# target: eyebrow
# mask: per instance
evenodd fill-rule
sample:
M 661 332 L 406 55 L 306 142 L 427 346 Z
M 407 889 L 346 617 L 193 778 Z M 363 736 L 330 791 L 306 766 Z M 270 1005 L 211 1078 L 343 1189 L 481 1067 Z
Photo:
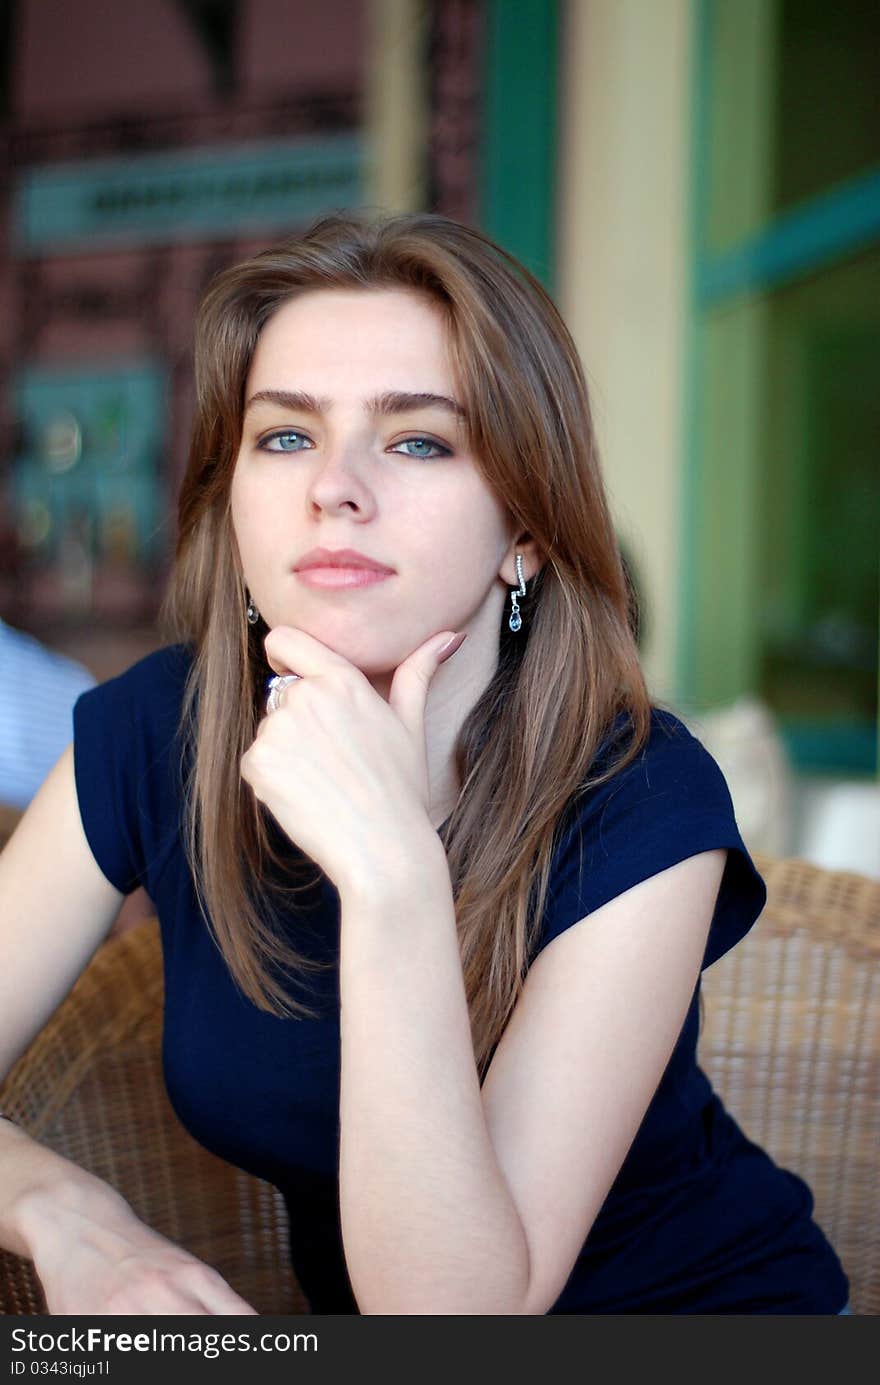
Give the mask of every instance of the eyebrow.
M 466 420 L 466 411 L 458 401 L 449 397 L 429 392 L 417 392 L 389 391 L 365 401 L 366 413 L 377 415 L 394 415 L 429 408 L 439 408 L 461 419 Z M 302 391 L 262 390 L 250 397 L 245 406 L 245 414 L 255 405 L 262 403 L 272 404 L 288 409 L 317 415 L 328 412 L 332 406 L 332 400 L 325 397 L 316 397 Z

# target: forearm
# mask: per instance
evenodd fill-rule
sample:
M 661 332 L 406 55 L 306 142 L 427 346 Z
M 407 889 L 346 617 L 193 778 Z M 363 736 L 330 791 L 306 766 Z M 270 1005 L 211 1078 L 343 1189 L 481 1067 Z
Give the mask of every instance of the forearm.
M 413 855 L 417 863 L 395 887 L 371 892 L 368 885 L 342 893 L 341 957 L 342 1041 L 340 1184 L 342 1227 L 348 1269 L 362 1313 L 507 1314 L 520 1311 L 528 1284 L 528 1249 L 520 1218 L 495 1156 L 484 1115 L 472 1044 L 456 931 L 452 891 L 440 841 Z
M 5 1120 L 0 1121 L 0 1245 L 33 1260 L 50 1315 L 154 1315 L 254 1315 L 255 1310 L 228 1286 L 217 1272 L 140 1221 L 124 1198 L 106 1183 L 42 1146 Z
M 70 1161 L 34 1140 L 24 1131 L 7 1120 L 0 1118 L 0 1246 L 16 1254 L 38 1261 L 43 1249 L 57 1238 L 60 1223 L 90 1215 L 99 1207 L 125 1209 L 125 1202 L 110 1186 Z

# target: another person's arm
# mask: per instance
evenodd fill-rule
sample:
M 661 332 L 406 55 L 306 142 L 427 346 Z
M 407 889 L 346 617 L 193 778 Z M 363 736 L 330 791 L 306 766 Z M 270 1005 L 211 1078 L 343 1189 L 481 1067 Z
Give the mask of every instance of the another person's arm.
M 33 1260 L 52 1313 L 244 1314 L 253 1312 L 217 1273 L 147 1227 L 112 1187 L 35 1141 L 8 1120 L 0 1119 L 0 1246 Z M 69 991 L 109 931 L 123 897 L 103 876 L 88 844 L 78 810 L 72 746 L 66 750 L 38 792 L 0 856 L 0 947 L 4 963 L 0 976 L 0 1076 L 5 1076 Z

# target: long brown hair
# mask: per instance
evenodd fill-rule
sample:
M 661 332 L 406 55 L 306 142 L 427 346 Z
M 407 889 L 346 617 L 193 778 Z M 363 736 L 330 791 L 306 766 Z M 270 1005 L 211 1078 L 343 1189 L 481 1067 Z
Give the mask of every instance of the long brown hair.
M 307 883 L 288 869 L 269 818 L 240 777 L 238 762 L 257 732 L 266 668 L 260 635 L 245 622 L 245 588 L 228 510 L 231 478 L 240 442 L 246 377 L 262 327 L 283 302 L 307 288 L 405 288 L 427 295 L 444 313 L 456 377 L 464 397 L 470 445 L 487 482 L 547 558 L 521 602 L 523 627 L 514 635 L 501 623 L 497 671 L 462 726 L 454 751 L 462 793 L 442 832 L 454 895 L 463 971 L 477 1065 L 483 1074 L 520 992 L 540 926 L 558 828 L 572 801 L 628 764 L 647 740 L 651 705 L 639 661 L 626 579 L 602 484 L 584 375 L 574 342 L 548 294 L 523 266 L 476 230 L 432 214 L 394 216 L 371 222 L 342 213 L 319 220 L 307 232 L 217 275 L 203 299 L 196 327 L 197 407 L 189 463 L 181 491 L 176 561 L 165 607 L 169 631 L 195 649 L 182 720 L 192 769 L 186 786 L 187 846 L 202 905 L 235 980 L 252 1002 L 271 1013 L 300 1016 L 314 1012 L 293 997 L 278 968 L 295 982 L 312 966 L 273 927 L 269 900 L 293 902 Z M 598 746 L 620 713 L 625 730 L 600 775 L 594 766 Z

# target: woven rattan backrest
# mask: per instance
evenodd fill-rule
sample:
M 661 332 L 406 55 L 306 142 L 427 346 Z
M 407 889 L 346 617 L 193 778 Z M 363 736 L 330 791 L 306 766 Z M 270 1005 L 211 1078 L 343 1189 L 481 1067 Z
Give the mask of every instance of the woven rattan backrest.
M 286 1210 L 280 1194 L 273 1188 L 212 1156 L 194 1141 L 178 1122 L 165 1091 L 161 1067 L 162 959 L 157 923 L 153 919 L 105 942 L 62 1005 L 11 1072 L 0 1093 L 0 1106 L 38 1139 L 115 1186 L 143 1220 L 217 1269 L 246 1300 L 263 1313 L 304 1313 L 308 1308 L 290 1269 Z M 15 1256 L 0 1251 L 0 1311 L 7 1313 L 45 1313 L 45 1304 L 31 1265 Z
M 835 1247 L 850 1278 L 852 1311 L 863 1315 L 880 1313 L 880 899 L 880 882 L 849 873 L 833 872 L 794 859 L 754 858 L 768 886 L 768 902 L 762 917 L 744 940 L 704 974 L 705 1020 L 700 1042 L 700 1062 L 729 1109 L 748 1135 L 782 1165 L 805 1179 L 815 1195 L 815 1217 Z

